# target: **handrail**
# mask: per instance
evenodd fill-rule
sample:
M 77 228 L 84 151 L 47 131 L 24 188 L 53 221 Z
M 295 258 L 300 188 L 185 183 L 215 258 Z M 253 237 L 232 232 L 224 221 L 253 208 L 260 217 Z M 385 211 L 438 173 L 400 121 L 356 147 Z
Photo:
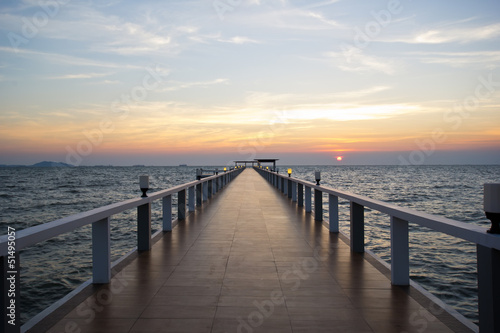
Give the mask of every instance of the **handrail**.
M 423 212 L 410 208 L 402 207 L 365 196 L 356 194 L 346 191 L 339 190 L 315 184 L 315 183 L 292 177 L 285 176 L 268 170 L 258 169 L 278 176 L 284 179 L 289 179 L 297 184 L 301 184 L 316 190 L 339 197 L 358 204 L 398 218 L 424 226 L 446 234 L 478 244 L 500 250 L 500 235 L 487 233 L 485 228 L 467 223 Z
M 312 213 L 311 193 L 314 189 L 314 220 L 323 222 L 323 192 L 329 195 L 329 232 L 339 233 L 339 213 L 338 197 L 350 201 L 350 245 L 352 251 L 361 253 L 365 251 L 364 229 L 364 211 L 365 207 L 384 213 L 390 216 L 391 281 L 393 285 L 406 286 L 410 284 L 409 269 L 409 222 L 417 224 L 476 244 L 477 250 L 477 255 L 479 314 L 480 332 L 500 332 L 500 289 L 497 285 L 500 278 L 500 235 L 486 232 L 486 228 L 402 207 L 360 195 L 327 187 L 258 167 L 253 167 L 257 172 L 290 198 L 300 207 L 305 205 L 306 213 Z M 472 329 L 476 331 L 478 327 L 457 313 L 456 318 Z
M 142 205 L 155 201 L 164 197 L 217 178 L 224 176 L 224 174 L 207 177 L 202 180 L 193 181 L 176 186 L 171 188 L 148 194 L 148 197 L 143 198 L 139 197 L 108 205 L 72 215 L 56 220 L 20 230 L 16 232 L 16 249 L 17 251 L 60 235 L 66 233 L 83 226 L 96 222 L 105 218 Z M 7 234 L 0 236 L 0 257 L 7 255 Z M 236 171 L 231 170 L 225 173 L 227 174 Z
M 21 332 L 20 317 L 18 306 L 20 297 L 19 289 L 20 283 L 20 260 L 19 251 L 33 245 L 47 240 L 86 225 L 92 224 L 92 283 L 109 283 L 111 279 L 110 217 L 126 210 L 137 208 L 137 251 L 149 251 L 151 247 L 151 203 L 162 198 L 163 222 L 162 231 L 172 231 L 172 195 L 178 193 L 178 221 L 186 218 L 186 207 L 190 212 L 195 211 L 195 205 L 200 206 L 232 180 L 241 172 L 244 168 L 235 168 L 219 174 L 186 183 L 167 189 L 151 193 L 146 197 L 139 197 L 108 205 L 62 218 L 57 220 L 20 230 L 14 233 L 0 236 L 0 286 L 7 287 L 16 292 L 9 293 L 0 300 L 0 331 Z

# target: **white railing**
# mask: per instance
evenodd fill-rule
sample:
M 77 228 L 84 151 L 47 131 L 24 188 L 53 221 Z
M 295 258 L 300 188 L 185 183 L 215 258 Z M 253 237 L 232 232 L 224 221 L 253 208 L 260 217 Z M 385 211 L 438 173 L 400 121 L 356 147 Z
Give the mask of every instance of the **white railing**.
M 393 285 L 406 286 L 410 284 L 409 235 L 408 222 L 414 223 L 476 244 L 477 249 L 479 327 L 481 332 L 500 332 L 500 235 L 488 233 L 485 228 L 458 221 L 413 210 L 363 196 L 323 186 L 258 167 L 254 167 L 258 172 L 271 183 L 301 207 L 305 206 L 306 212 L 313 214 L 316 221 L 323 221 L 323 193 L 328 194 L 329 220 L 329 232 L 339 233 L 339 212 L 338 197 L 350 201 L 350 245 L 353 252 L 361 253 L 365 251 L 364 228 L 364 208 L 366 207 L 386 214 L 390 216 L 391 280 Z M 314 191 L 314 214 L 312 210 L 312 191 Z
M 177 194 L 178 203 L 177 220 L 184 220 L 189 212 L 195 212 L 195 205 L 200 206 L 232 180 L 244 169 L 238 168 L 226 172 L 222 171 L 219 174 L 173 187 L 165 190 L 151 193 L 146 197 L 140 197 L 105 206 L 18 231 L 14 233 L 0 236 L 0 268 L 2 297 L 0 301 L 1 332 L 21 332 L 19 305 L 20 272 L 19 251 L 38 243 L 42 242 L 92 223 L 92 283 L 101 284 L 109 283 L 111 279 L 110 218 L 114 215 L 130 209 L 137 208 L 137 251 L 149 251 L 152 245 L 151 224 L 151 203 L 162 198 L 162 231 L 167 232 L 172 230 L 173 223 L 172 216 L 172 195 Z M 8 323 L 13 317 L 14 321 Z

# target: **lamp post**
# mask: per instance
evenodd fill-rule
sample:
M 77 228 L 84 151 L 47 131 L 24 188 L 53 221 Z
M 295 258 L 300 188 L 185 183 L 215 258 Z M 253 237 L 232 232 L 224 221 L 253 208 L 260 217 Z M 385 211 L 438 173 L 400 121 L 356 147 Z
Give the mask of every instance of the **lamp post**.
M 290 167 L 288 170 L 288 176 L 291 177 L 292 171 L 292 170 Z
M 492 224 L 490 229 L 486 232 L 494 234 L 500 234 L 500 183 L 485 183 L 484 186 L 484 208 L 486 217 L 490 220 Z
M 318 185 L 320 185 L 321 176 L 321 172 L 319 171 L 315 171 L 315 175 L 316 185 L 320 186 Z
M 149 188 L 149 176 L 145 175 L 141 175 L 139 178 L 140 188 L 142 192 L 143 193 L 141 197 L 147 197 L 146 191 L 147 192 Z

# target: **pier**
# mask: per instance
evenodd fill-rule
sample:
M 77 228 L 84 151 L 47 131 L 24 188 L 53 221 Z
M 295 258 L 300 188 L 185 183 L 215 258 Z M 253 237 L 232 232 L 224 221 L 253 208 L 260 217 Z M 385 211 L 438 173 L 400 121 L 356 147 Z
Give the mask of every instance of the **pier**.
M 135 199 L 94 210 L 19 232 L 17 240 L 20 249 L 92 222 L 94 262 L 93 279 L 21 328 L 23 332 L 315 332 L 476 332 L 478 327 L 460 317 L 409 280 L 408 243 L 408 220 L 477 243 L 478 249 L 481 332 L 498 332 L 498 301 L 497 296 L 499 236 L 485 233 L 481 228 L 402 208 L 364 197 L 321 187 L 319 180 L 315 184 L 264 169 L 236 167 L 232 170 Z M 137 250 L 112 266 L 109 257 L 109 217 L 119 212 L 137 208 L 138 229 Z M 390 268 L 364 250 L 364 206 L 390 215 L 392 259 Z M 351 232 L 348 238 L 338 231 L 338 197 L 351 200 Z M 151 236 L 151 203 L 155 200 L 163 200 L 163 230 Z M 328 221 L 323 221 L 323 194 L 328 196 L 330 212 Z M 178 195 L 178 219 L 172 222 L 172 195 Z M 0 243 L 6 242 L 6 237 L 2 236 Z

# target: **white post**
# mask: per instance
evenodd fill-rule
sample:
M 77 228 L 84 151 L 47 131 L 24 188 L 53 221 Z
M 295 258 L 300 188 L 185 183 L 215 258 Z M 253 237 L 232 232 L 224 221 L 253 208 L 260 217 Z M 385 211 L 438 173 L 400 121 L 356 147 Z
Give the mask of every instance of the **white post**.
M 322 221 L 323 219 L 323 209 L 322 198 L 323 194 L 321 190 L 315 189 L 314 192 L 315 212 L 315 220 L 318 221 Z
M 338 201 L 338 197 L 334 195 L 330 194 L 329 195 L 329 231 L 333 233 L 338 233 L 339 231 L 339 216 Z
M 358 253 L 364 253 L 364 206 L 363 206 L 351 201 L 350 204 L 350 241 L 351 251 Z
M 196 185 L 196 204 L 197 206 L 201 206 L 203 201 L 202 199 L 203 187 L 203 183 L 200 183 Z
M 93 284 L 105 284 L 110 282 L 111 276 L 111 261 L 110 238 L 110 220 L 109 217 L 93 223 L 92 224 L 92 242 L 93 272 Z
M 178 220 L 185 220 L 187 215 L 186 212 L 186 191 L 185 189 L 178 192 Z
M 203 202 L 207 201 L 208 199 L 208 181 L 203 183 Z
M 162 201 L 163 205 L 163 231 L 171 231 L 172 229 L 172 200 L 171 195 L 166 195 L 168 196 L 163 197 Z
M 391 216 L 390 224 L 391 236 L 391 280 L 393 285 L 408 286 L 410 281 L 409 276 L 409 242 L 408 221 L 397 218 L 398 217 Z
M 305 206 L 306 212 L 310 212 L 312 211 L 311 194 L 311 189 L 309 186 L 305 186 Z
M 188 211 L 191 212 L 195 211 L 195 186 L 192 186 L 188 188 Z
M 149 251 L 151 248 L 151 203 L 147 203 L 137 207 L 137 220 L 138 222 L 137 229 L 138 251 Z

